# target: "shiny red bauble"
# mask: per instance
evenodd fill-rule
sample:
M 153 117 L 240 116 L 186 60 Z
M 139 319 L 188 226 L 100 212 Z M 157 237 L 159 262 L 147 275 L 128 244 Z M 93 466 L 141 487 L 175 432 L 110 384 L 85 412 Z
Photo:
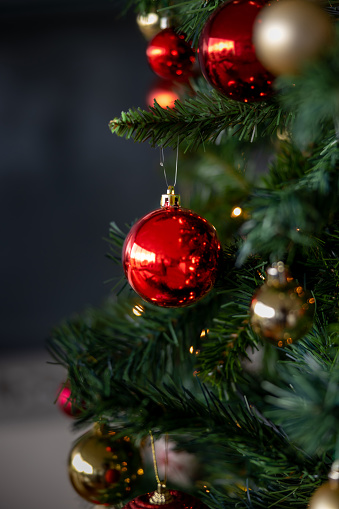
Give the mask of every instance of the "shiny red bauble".
M 167 28 L 159 32 L 149 43 L 146 53 L 150 67 L 157 75 L 165 79 L 181 81 L 186 79 L 192 74 L 192 70 L 195 59 L 195 53 L 190 44 L 186 42 L 184 34 L 178 34 L 171 28 Z
M 150 213 L 141 219 L 134 225 L 126 238 L 123 248 L 123 265 L 126 276 L 131 286 L 144 300 L 163 307 L 184 307 L 194 303 L 206 295 L 212 288 L 216 279 L 221 249 L 215 228 L 205 219 L 188 209 L 184 209 L 179 206 L 165 206 Z
M 217 90 L 228 97 L 239 101 L 250 102 L 263 100 L 272 93 L 272 82 L 274 78 L 262 65 L 257 58 L 252 40 L 254 22 L 260 11 L 267 4 L 262 0 L 232 0 L 223 4 L 211 15 L 202 31 L 199 42 L 199 59 L 202 72 L 208 82 Z
M 149 493 L 137 497 L 126 504 L 123 509 L 209 509 L 207 505 L 197 498 L 193 496 L 177 490 L 168 490 L 167 493 L 168 500 L 164 502 L 158 504 L 149 500 L 154 496 L 154 492 Z

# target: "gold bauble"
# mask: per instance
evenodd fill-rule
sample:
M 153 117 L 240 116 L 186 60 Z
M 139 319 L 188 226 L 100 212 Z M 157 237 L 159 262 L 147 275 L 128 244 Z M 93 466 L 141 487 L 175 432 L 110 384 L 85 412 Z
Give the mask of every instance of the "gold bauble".
M 116 431 L 108 431 L 96 424 L 93 429 L 81 436 L 76 442 L 70 453 L 68 463 L 68 470 L 71 483 L 79 495 L 89 502 L 96 504 L 115 504 L 126 498 L 131 490 L 131 485 L 143 472 L 139 451 L 132 445 L 129 437 L 115 438 Z
M 137 17 L 137 23 L 140 30 L 146 40 L 150 40 L 159 32 L 164 29 L 169 27 L 169 17 L 160 16 L 155 12 L 151 12 L 147 14 L 139 14 Z
M 315 58 L 328 49 L 334 39 L 334 29 L 329 15 L 316 4 L 306 0 L 280 0 L 271 2 L 261 10 L 254 24 L 253 31 L 253 41 L 257 57 L 265 68 L 275 75 L 288 74 L 298 74 L 305 62 Z
M 328 476 L 330 480 L 318 488 L 312 496 L 310 500 L 309 509 L 339 509 L 339 462 L 338 460 L 333 463 L 330 472 Z
M 310 500 L 309 509 L 339 509 L 339 486 L 338 482 L 328 481 L 318 488 L 313 495 Z
M 253 329 L 261 338 L 281 347 L 292 344 L 303 337 L 312 327 L 315 308 L 315 300 L 310 293 L 306 291 L 288 275 L 287 271 L 282 262 L 279 262 L 268 269 L 267 274 L 267 280 L 253 296 L 250 308 L 250 322 Z

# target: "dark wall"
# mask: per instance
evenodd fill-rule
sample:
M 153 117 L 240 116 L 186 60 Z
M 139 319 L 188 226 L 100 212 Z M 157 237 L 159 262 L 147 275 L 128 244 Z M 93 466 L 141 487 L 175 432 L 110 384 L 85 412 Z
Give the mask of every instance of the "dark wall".
M 111 291 L 111 285 L 103 282 L 122 272 L 105 257 L 108 247 L 103 239 L 107 234 L 110 221 L 115 220 L 120 227 L 158 206 L 160 195 L 165 190 L 159 164 L 159 153 L 147 144 L 139 145 L 112 135 L 107 126 L 110 119 L 132 106 L 145 106 L 145 97 L 154 77 L 147 64 L 145 54 L 146 42 L 138 30 L 133 12 L 119 20 L 111 2 L 91 2 L 27 2 L 21 4 L 0 3 L 0 170 L 1 264 L 0 349 L 41 347 L 51 328 L 63 318 L 83 309 L 87 304 L 98 305 Z

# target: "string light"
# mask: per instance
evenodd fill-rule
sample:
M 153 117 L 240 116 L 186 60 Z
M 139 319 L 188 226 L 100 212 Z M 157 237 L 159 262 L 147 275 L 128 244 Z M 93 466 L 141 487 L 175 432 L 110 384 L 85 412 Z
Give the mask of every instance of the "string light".
M 135 305 L 132 311 L 135 316 L 139 317 L 143 314 L 145 310 L 143 306 L 139 304 L 138 304 L 136 305 Z
M 195 353 L 195 355 L 198 355 L 200 352 L 200 350 L 197 350 L 194 352 L 194 347 L 193 345 L 189 348 L 189 351 L 191 354 Z
M 200 338 L 202 338 L 206 336 L 209 332 L 209 329 L 203 329 L 200 335 Z
M 231 217 L 236 218 L 234 217 L 239 217 L 243 212 L 241 207 L 237 206 L 233 208 L 231 213 Z

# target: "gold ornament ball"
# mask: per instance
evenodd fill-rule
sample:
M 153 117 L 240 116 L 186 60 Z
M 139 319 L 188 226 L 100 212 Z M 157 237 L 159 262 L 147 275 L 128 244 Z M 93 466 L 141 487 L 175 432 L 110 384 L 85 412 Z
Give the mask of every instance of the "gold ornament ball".
M 261 10 L 255 22 L 253 30 L 253 40 L 257 57 L 265 68 L 275 75 L 288 74 L 298 74 L 305 62 L 313 59 L 329 48 L 334 38 L 334 28 L 329 15 L 316 4 L 306 0 L 274 0 Z
M 303 287 L 295 282 L 288 274 L 285 268 L 277 263 L 277 267 L 274 266 L 267 270 L 267 280 L 253 296 L 250 308 L 250 322 L 253 329 L 262 339 L 270 342 L 279 347 L 283 347 L 291 344 L 302 338 L 312 328 L 315 309 L 315 300 L 309 292 L 305 291 Z
M 69 478 L 76 492 L 87 501 L 96 504 L 114 504 L 126 499 L 133 483 L 143 472 L 139 451 L 132 445 L 129 437 L 115 438 L 116 432 L 107 430 L 96 425 L 93 429 L 81 436 L 76 442 L 69 455 L 68 466 Z
M 309 509 L 339 509 L 339 483 L 335 481 L 330 480 L 318 488 L 312 496 L 310 500 Z
M 169 27 L 169 18 L 163 16 L 159 16 L 156 12 L 152 12 L 145 14 L 139 14 L 137 17 L 137 24 L 140 31 L 146 40 L 150 41 L 154 36 L 162 30 Z

